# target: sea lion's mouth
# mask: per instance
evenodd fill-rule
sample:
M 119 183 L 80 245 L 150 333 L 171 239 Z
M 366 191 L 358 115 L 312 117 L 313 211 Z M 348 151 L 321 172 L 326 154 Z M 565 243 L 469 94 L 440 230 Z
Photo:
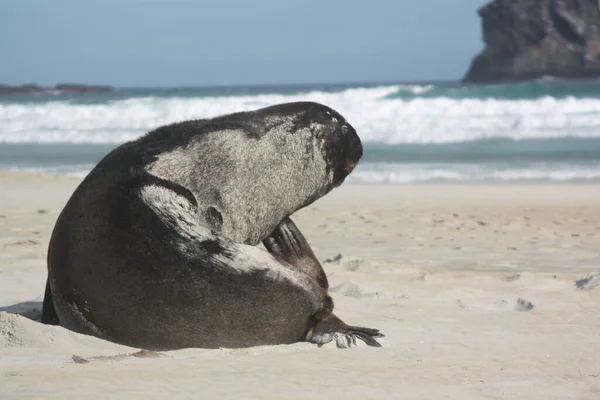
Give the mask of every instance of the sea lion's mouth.
M 344 169 L 344 171 L 346 174 L 350 174 L 354 169 L 358 163 L 357 161 L 349 160 L 347 160 Z

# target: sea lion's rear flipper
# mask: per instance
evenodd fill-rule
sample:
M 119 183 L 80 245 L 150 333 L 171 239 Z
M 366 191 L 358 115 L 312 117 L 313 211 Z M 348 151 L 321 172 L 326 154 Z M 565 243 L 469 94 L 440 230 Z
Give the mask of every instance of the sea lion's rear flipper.
M 52 296 L 51 287 L 50 289 L 49 279 L 47 279 L 44 298 L 43 303 L 41 321 L 42 323 L 50 325 L 59 325 L 60 323 L 58 316 L 56 312 Z
M 347 348 L 357 344 L 356 339 L 358 339 L 373 347 L 381 347 L 381 344 L 374 339 L 385 336 L 377 329 L 373 329 L 355 326 L 351 326 L 346 324 L 333 314 L 327 318 L 319 322 L 306 334 L 306 341 L 319 345 L 319 347 L 334 340 L 338 348 Z
M 264 239 L 263 243 L 266 249 L 279 261 L 290 266 L 293 269 L 304 272 L 315 280 L 323 289 L 328 290 L 328 281 L 325 273 L 319 261 L 304 236 L 290 218 L 286 217 L 271 234 L 271 235 Z

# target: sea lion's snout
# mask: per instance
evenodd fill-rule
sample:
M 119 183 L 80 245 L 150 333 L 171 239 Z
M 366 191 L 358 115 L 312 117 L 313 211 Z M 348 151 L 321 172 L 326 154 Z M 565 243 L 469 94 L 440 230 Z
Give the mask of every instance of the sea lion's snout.
M 345 121 L 336 129 L 336 131 L 330 151 L 332 163 L 334 166 L 334 171 L 333 182 L 336 186 L 342 183 L 347 176 L 352 172 L 360 160 L 363 154 L 363 147 L 360 139 L 355 129 Z
M 363 155 L 363 147 L 360 139 L 354 127 L 338 112 L 322 104 L 311 102 L 299 102 L 270 107 L 270 111 L 276 106 L 278 116 L 291 116 L 294 124 L 305 129 L 305 132 L 310 132 L 314 140 L 321 148 L 326 165 L 326 180 L 327 185 L 339 186 L 354 169 Z
M 348 174 L 352 172 L 355 167 L 356 167 L 357 163 L 351 160 L 348 160 L 344 169 L 344 172 Z
M 346 124 L 341 127 L 342 136 L 344 136 L 345 158 L 345 164 L 344 171 L 347 175 L 354 169 L 360 160 L 363 154 L 363 149 L 361 141 L 356 131 L 352 126 Z

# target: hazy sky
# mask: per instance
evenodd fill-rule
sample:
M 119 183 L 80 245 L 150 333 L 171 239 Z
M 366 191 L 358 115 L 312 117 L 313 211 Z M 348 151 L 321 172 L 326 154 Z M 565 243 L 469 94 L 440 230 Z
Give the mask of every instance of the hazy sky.
M 165 0 L 0 0 L 0 82 L 12 84 L 35 82 L 48 85 L 66 81 L 133 86 L 338 82 L 400 81 L 459 79 L 464 74 L 472 58 L 482 47 L 480 24 L 476 11 L 486 0 L 198 0 L 169 1 Z

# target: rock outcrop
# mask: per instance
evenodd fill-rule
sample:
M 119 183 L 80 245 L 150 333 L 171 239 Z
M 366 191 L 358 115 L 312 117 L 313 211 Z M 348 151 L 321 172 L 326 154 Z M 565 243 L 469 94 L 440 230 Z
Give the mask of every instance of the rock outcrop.
M 469 70 L 463 80 L 467 82 L 495 82 L 528 80 L 546 76 L 569 78 L 586 78 L 600 76 L 600 11 L 597 0 L 495 0 L 479 9 L 478 13 L 482 19 L 483 38 L 486 47 L 473 61 Z
M 88 85 L 73 83 L 60 83 L 55 86 L 54 90 L 64 93 L 74 93 L 78 94 L 89 93 L 94 93 L 109 92 L 114 90 L 112 87 L 104 85 Z
M 36 84 L 26 84 L 18 86 L 12 86 L 0 84 L 0 95 L 13 94 L 25 94 L 40 93 L 48 90 Z
M 115 89 L 111 87 L 102 85 L 90 85 L 66 83 L 61 83 L 52 88 L 48 88 L 35 84 L 26 84 L 17 86 L 1 85 L 0 83 L 0 95 L 34 94 L 54 93 L 58 92 L 64 94 L 86 94 L 110 92 Z

